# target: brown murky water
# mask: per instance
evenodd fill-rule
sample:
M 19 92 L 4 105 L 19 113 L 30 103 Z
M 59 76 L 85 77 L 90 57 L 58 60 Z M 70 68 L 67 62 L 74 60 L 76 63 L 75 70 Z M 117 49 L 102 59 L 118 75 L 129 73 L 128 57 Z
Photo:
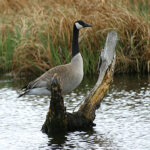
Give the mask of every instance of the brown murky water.
M 49 99 L 46 97 L 42 97 L 28 96 L 20 98 L 17 98 L 20 84 L 19 82 L 15 82 L 9 77 L 1 77 L 0 82 L 0 150 L 27 150 L 34 150 L 38 149 L 42 150 L 51 149 L 89 149 L 130 150 L 146 150 L 150 149 L 150 76 L 125 75 L 123 76 L 115 76 L 111 88 L 106 96 L 103 101 L 100 108 L 96 111 L 96 118 L 94 122 L 96 125 L 92 131 L 84 132 L 71 132 L 65 135 L 61 135 L 53 137 L 49 137 L 45 134 L 43 134 L 40 130 L 45 118 L 49 105 Z M 94 84 L 92 77 L 85 79 L 80 86 L 80 87 L 70 94 L 65 96 L 65 105 L 70 113 L 76 105 L 82 101 L 83 97 L 85 97 Z

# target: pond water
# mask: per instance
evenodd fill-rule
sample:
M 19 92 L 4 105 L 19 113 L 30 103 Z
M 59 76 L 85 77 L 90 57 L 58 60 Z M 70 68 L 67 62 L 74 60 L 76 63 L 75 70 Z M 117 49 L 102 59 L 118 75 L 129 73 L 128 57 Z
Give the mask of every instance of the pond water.
M 10 77 L 3 76 L 0 80 L 0 150 L 30 150 L 65 149 L 88 149 L 127 150 L 146 150 L 150 149 L 150 76 L 126 75 L 120 76 L 115 76 L 111 87 L 104 99 L 102 103 L 100 108 L 96 112 L 96 119 L 94 120 L 95 126 L 92 131 L 86 131 L 79 132 L 79 131 L 67 133 L 66 135 L 61 135 L 53 137 L 49 137 L 45 134 L 43 134 L 40 130 L 45 120 L 49 105 L 49 101 L 48 97 L 28 96 L 17 98 L 19 89 L 20 89 L 21 85 L 20 81 L 15 81 Z M 85 79 L 79 87 L 73 92 L 65 96 L 65 104 L 69 112 L 72 112 L 73 108 L 82 101 L 83 98 L 88 94 L 90 90 L 93 86 L 96 80 L 91 77 Z

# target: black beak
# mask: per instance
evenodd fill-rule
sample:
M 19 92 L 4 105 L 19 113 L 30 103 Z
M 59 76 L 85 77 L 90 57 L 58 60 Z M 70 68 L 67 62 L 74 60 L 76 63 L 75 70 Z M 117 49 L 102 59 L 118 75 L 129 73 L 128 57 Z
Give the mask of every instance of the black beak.
M 92 27 L 92 25 L 86 23 L 85 22 L 84 27 Z

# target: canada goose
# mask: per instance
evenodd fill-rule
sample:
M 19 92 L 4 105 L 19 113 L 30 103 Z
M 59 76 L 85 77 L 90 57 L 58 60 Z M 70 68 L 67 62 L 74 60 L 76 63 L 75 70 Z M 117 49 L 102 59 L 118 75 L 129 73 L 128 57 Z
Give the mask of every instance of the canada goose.
M 72 50 L 72 58 L 70 63 L 64 65 L 60 65 L 53 68 L 49 70 L 39 77 L 33 81 L 30 82 L 24 89 L 24 93 L 19 95 L 19 97 L 23 96 L 24 95 L 51 95 L 50 88 L 51 82 L 52 76 L 53 78 L 54 73 L 57 73 L 61 80 L 62 86 L 62 94 L 65 94 L 72 91 L 73 90 L 80 84 L 83 78 L 83 60 L 79 50 L 79 46 L 78 42 L 79 32 L 80 29 L 86 27 L 91 27 L 91 25 L 84 22 L 85 21 L 79 20 L 74 23 L 73 30 Z

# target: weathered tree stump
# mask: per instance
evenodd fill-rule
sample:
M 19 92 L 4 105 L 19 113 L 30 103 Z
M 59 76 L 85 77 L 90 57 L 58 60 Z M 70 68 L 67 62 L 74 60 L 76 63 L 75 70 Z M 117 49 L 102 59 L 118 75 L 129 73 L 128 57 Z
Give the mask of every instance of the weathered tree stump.
M 66 112 L 66 107 L 65 109 L 63 98 L 61 94 L 61 82 L 58 76 L 55 74 L 52 80 L 51 89 L 51 98 L 49 110 L 47 114 L 45 123 L 43 124 L 42 129 L 43 132 L 48 134 L 49 135 L 53 133 L 59 133 L 69 131 L 81 130 L 85 130 L 91 128 L 94 124 L 93 125 L 93 121 L 95 118 L 95 113 L 96 109 L 98 109 L 100 105 L 100 103 L 108 90 L 112 80 L 113 76 L 116 58 L 115 49 L 116 44 L 117 40 L 117 33 L 113 31 L 112 31 L 108 33 L 105 46 L 101 53 L 100 57 L 99 68 L 99 76 L 97 81 L 94 87 L 91 91 L 89 95 L 85 98 L 84 103 L 82 104 L 77 112 L 71 113 Z

